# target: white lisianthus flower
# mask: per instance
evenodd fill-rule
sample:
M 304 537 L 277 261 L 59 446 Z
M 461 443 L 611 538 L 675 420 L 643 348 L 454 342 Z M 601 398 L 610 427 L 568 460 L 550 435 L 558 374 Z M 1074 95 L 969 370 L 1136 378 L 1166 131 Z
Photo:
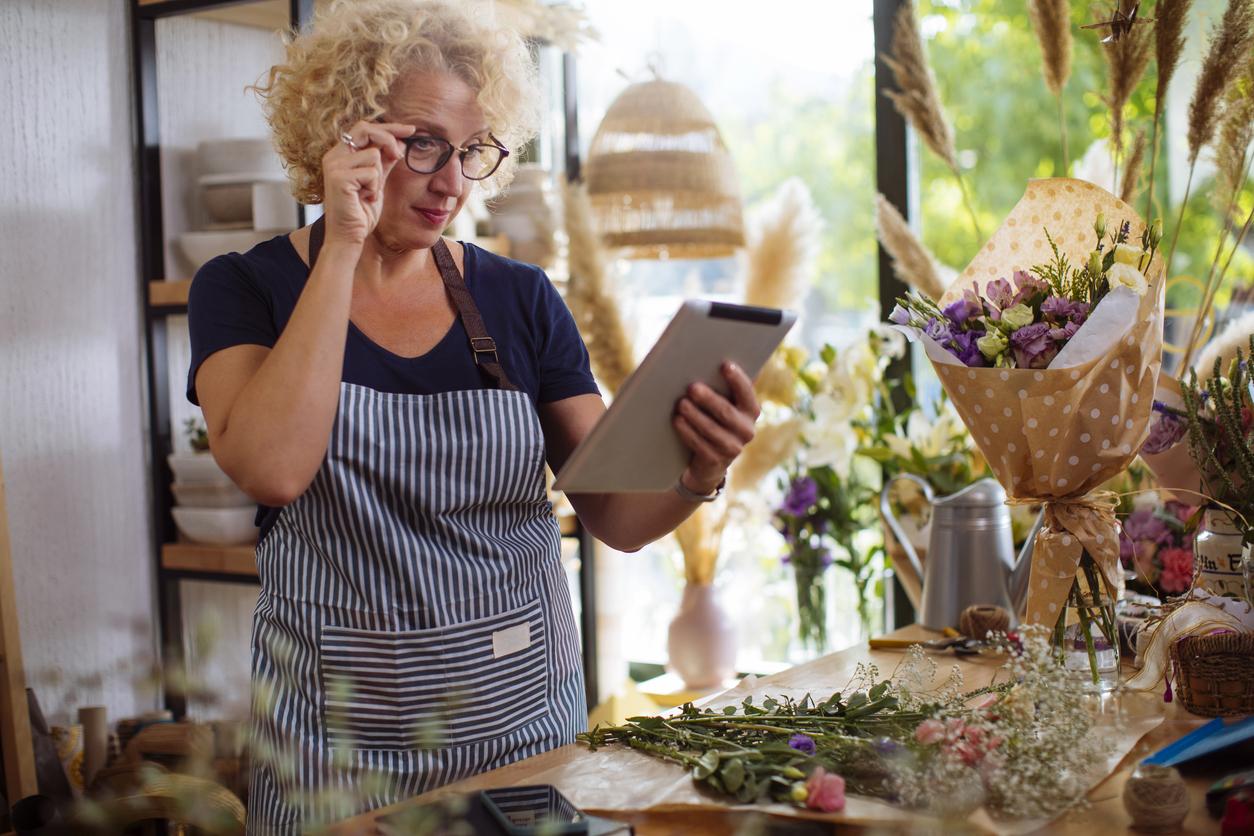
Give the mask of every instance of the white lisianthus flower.
M 1140 296 L 1144 295 L 1148 289 L 1148 281 L 1142 272 L 1134 267 L 1121 262 L 1116 262 L 1109 270 L 1107 277 L 1112 287 L 1126 286 Z
M 1114 259 L 1115 263 L 1123 264 L 1135 267 L 1139 267 L 1142 257 L 1146 254 L 1140 248 L 1124 243 L 1120 243 L 1115 245 L 1114 254 Z

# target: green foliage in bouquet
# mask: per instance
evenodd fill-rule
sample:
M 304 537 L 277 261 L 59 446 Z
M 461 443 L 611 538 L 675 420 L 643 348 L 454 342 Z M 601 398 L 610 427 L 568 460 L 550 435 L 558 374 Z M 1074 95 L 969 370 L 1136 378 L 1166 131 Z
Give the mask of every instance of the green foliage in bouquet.
M 1190 454 L 1200 473 L 1209 495 L 1241 516 L 1240 524 L 1248 540 L 1254 537 L 1254 497 L 1250 492 L 1254 482 L 1254 376 L 1250 373 L 1249 362 L 1254 356 L 1254 334 L 1249 339 L 1249 355 L 1239 351 L 1224 374 L 1220 360 L 1216 360 L 1210 378 L 1202 386 L 1194 370 L 1181 385 Z

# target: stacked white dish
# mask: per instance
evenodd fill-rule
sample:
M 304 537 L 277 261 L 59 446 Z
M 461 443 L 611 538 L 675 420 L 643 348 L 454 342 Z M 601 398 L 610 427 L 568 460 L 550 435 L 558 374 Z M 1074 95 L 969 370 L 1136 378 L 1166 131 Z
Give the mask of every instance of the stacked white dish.
M 214 256 L 230 252 L 243 252 L 264 241 L 294 229 L 297 219 L 297 204 L 290 194 L 282 167 L 269 141 L 265 139 L 247 138 L 205 141 L 198 145 L 196 154 L 198 177 L 197 181 L 206 218 L 201 230 L 183 233 L 179 238 L 180 249 L 193 273 Z
M 197 453 L 173 453 L 167 458 L 175 479 L 171 486 L 178 504 L 172 511 L 176 525 L 181 534 L 190 541 L 210 545 L 226 546 L 250 544 L 257 541 L 258 530 L 254 523 L 256 509 L 253 500 L 232 483 L 228 476 L 220 469 L 209 452 Z
M 518 167 L 513 181 L 504 193 L 489 202 L 490 225 L 494 234 L 505 236 L 509 241 L 509 257 L 548 269 L 552 265 L 557 252 L 556 233 L 557 223 L 550 172 L 537 164 L 523 164 Z

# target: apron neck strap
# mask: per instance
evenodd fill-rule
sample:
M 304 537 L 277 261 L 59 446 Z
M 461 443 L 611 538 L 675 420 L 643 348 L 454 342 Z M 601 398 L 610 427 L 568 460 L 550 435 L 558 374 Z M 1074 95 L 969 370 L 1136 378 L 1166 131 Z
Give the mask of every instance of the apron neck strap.
M 470 346 L 477 366 L 488 383 L 496 388 L 507 391 L 517 391 L 517 387 L 511 382 L 500 362 L 496 342 L 487 332 L 482 316 L 459 271 L 443 238 L 439 238 L 431 249 L 447 292 L 455 307 L 469 338 Z M 322 216 L 311 225 L 309 247 L 309 264 L 312 272 L 325 239 L 325 220 Z

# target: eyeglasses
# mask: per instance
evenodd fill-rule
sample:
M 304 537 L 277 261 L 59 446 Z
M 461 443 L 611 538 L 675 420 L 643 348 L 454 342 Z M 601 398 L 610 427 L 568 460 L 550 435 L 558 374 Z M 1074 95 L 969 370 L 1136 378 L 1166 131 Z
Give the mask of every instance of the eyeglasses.
M 425 135 L 416 135 L 401 140 L 406 146 L 405 162 L 413 172 L 421 174 L 433 174 L 444 167 L 455 151 L 459 154 L 462 173 L 469 180 L 483 180 L 492 175 L 510 153 L 495 137 L 489 134 L 490 143 L 472 143 L 464 148 L 455 146 L 443 138 Z

